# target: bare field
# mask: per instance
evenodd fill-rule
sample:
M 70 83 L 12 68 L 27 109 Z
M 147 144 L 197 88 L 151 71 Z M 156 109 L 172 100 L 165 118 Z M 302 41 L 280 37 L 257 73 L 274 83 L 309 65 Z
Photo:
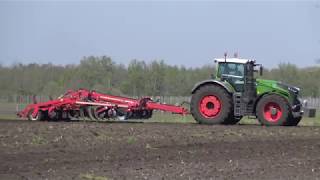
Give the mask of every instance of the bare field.
M 13 110 L 16 106 L 12 104 L 1 109 L 0 122 L 0 179 L 81 179 L 85 180 L 130 179 L 320 179 L 320 118 L 304 118 L 298 127 L 268 127 L 260 126 L 257 120 L 244 118 L 239 125 L 229 126 L 209 126 L 196 124 L 191 116 L 183 116 L 157 112 L 151 119 L 143 121 L 114 122 L 106 123 L 80 121 L 76 122 L 31 122 L 23 120 L 17 120 Z
M 257 125 L 217 126 L 208 126 L 191 123 L 107 123 L 85 122 L 38 122 L 3 120 L 0 124 L 0 179 L 211 179 L 316 179 L 320 177 L 320 127 L 265 127 Z

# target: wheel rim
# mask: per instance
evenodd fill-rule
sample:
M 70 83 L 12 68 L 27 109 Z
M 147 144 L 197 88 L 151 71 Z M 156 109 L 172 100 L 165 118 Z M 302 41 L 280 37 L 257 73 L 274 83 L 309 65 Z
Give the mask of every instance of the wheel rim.
M 221 102 L 218 97 L 217 97 L 213 95 L 208 95 L 210 96 L 205 96 L 200 100 L 199 107 L 200 112 L 202 115 L 203 116 L 207 118 L 213 118 L 217 116 L 221 111 Z
M 272 102 L 267 103 L 264 107 L 264 117 L 267 121 L 271 122 L 275 122 L 279 121 L 282 116 L 283 113 L 281 108 L 278 103 Z
M 38 114 L 34 117 L 33 118 L 32 113 L 29 118 L 30 121 L 37 121 L 39 117 L 39 114 Z

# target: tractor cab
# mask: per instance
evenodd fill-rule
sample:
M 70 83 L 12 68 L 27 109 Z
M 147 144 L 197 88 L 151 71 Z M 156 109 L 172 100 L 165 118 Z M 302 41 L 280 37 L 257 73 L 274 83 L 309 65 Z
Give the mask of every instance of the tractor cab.
M 222 81 L 226 81 L 232 85 L 236 92 L 242 92 L 245 90 L 244 86 L 245 82 L 245 78 L 248 74 L 252 74 L 254 73 L 249 71 L 254 71 L 254 65 L 255 67 L 254 61 L 248 59 L 230 58 L 226 58 L 224 59 L 214 59 L 217 64 L 216 78 L 221 80 Z

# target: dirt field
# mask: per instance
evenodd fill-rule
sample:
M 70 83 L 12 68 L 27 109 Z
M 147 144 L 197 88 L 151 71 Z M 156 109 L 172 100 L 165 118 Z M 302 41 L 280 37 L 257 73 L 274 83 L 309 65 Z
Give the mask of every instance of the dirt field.
M 320 127 L 264 127 L 257 125 L 216 126 L 209 126 L 187 123 L 183 124 L 165 123 L 106 123 L 72 122 L 39 122 L 17 121 L 0 121 L 0 179 L 95 179 L 99 180 L 106 179 L 320 179 Z

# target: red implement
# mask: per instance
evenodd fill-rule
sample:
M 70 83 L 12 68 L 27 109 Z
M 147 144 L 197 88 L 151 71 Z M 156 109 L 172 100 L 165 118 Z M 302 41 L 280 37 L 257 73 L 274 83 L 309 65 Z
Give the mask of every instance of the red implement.
M 112 118 L 125 119 L 147 119 L 152 117 L 153 110 L 159 110 L 179 114 L 184 115 L 189 113 L 187 109 L 181 106 L 170 105 L 158 103 L 153 101 L 147 97 L 139 99 L 136 99 L 99 93 L 95 91 L 90 91 L 83 89 L 76 91 L 69 90 L 67 93 L 57 99 L 41 103 L 36 103 L 28 105 L 25 109 L 17 113 L 18 116 L 22 118 L 27 118 L 30 120 L 43 120 L 47 119 L 52 120 L 64 119 L 77 120 L 81 119 L 100 120 L 107 120 Z

